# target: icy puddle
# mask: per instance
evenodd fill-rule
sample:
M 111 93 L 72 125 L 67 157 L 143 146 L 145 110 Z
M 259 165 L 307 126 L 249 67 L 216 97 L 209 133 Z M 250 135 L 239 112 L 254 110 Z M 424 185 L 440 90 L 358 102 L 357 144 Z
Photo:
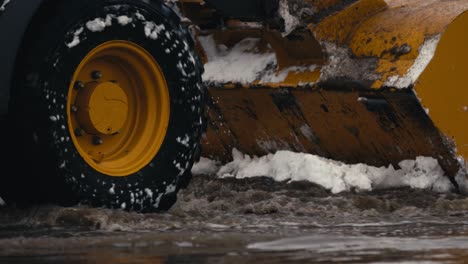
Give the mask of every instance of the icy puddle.
M 178 202 L 172 210 L 163 214 L 141 214 L 112 210 L 81 207 L 65 208 L 52 205 L 43 205 L 28 209 L 0 208 L 0 263 L 311 263 L 461 263 L 468 258 L 468 197 L 451 193 L 441 193 L 407 187 L 360 192 L 352 191 L 335 194 L 324 187 L 305 181 L 290 182 L 261 177 L 238 179 L 213 176 L 195 176 L 188 189 L 181 191 Z

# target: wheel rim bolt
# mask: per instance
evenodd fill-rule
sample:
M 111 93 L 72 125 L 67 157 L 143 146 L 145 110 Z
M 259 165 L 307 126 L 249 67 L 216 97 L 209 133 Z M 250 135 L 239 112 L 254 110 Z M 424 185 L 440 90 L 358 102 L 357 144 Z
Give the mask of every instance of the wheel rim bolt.
M 76 81 L 74 85 L 75 90 L 83 89 L 85 86 L 85 84 L 84 83 L 80 81 Z
M 75 131 L 75 135 L 79 137 L 83 136 L 84 134 L 84 130 L 80 128 L 76 128 Z
M 104 143 L 102 138 L 98 136 L 94 136 L 96 137 L 93 137 L 93 144 L 97 146 L 98 145 L 102 145 Z
M 101 79 L 103 76 L 102 72 L 98 71 L 93 71 L 92 74 L 92 78 L 96 80 Z
M 71 108 L 71 112 L 74 113 L 78 112 L 78 107 L 74 105 L 72 105 Z

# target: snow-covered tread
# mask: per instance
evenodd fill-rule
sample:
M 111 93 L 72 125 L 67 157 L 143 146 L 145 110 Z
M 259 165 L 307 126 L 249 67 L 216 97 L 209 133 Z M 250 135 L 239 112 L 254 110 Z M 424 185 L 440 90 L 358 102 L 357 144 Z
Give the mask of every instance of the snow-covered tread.
M 42 21 L 30 30 L 21 60 L 21 70 L 17 75 L 12 107 L 16 131 L 21 131 L 17 135 L 31 151 L 17 154 L 22 156 L 21 160 L 31 164 L 30 169 L 24 169 L 24 174 L 28 174 L 28 183 L 35 187 L 28 191 L 39 191 L 33 200 L 41 196 L 51 196 L 54 200 L 67 201 L 64 196 L 71 194 L 76 195 L 79 201 L 97 206 L 147 212 L 167 210 L 175 203 L 178 190 L 190 180 L 190 172 L 195 154 L 199 150 L 200 140 L 205 122 L 203 117 L 205 94 L 206 90 L 201 80 L 202 66 L 194 50 L 194 44 L 188 31 L 180 23 L 179 17 L 169 8 L 159 1 L 103 0 L 105 1 L 83 0 L 78 1 L 63 1 L 54 6 L 53 14 L 47 13 L 37 19 Z M 115 40 L 121 40 L 133 43 L 143 48 L 154 57 L 164 74 L 169 91 L 170 101 L 170 116 L 168 130 L 160 149 L 152 160 L 143 168 L 137 172 L 123 177 L 112 177 L 96 171 L 81 157 L 71 138 L 67 113 L 68 88 L 74 71 L 86 54 L 101 44 Z

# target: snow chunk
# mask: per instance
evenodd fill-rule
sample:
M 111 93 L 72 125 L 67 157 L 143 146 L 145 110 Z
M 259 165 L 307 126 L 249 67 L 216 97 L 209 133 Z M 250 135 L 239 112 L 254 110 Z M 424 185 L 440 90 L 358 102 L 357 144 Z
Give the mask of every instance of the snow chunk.
M 189 242 L 175 242 L 175 245 L 179 247 L 183 247 L 185 248 L 190 247 L 194 247 L 193 243 Z
M 142 21 L 146 21 L 146 19 L 142 14 L 137 11 L 135 14 L 136 18 Z
M 447 192 L 452 189 L 452 185 L 444 173 L 437 160 L 429 157 L 419 157 L 415 160 L 406 160 L 399 163 L 400 169 L 396 169 L 392 166 L 379 168 L 362 164 L 350 165 L 309 154 L 295 153 L 288 151 L 282 151 L 259 158 L 245 155 L 234 149 L 233 154 L 234 160 L 222 167 L 216 174 L 220 177 L 226 177 L 245 178 L 261 176 L 271 177 L 277 181 L 309 181 L 322 186 L 334 193 L 338 193 L 351 190 L 368 191 L 379 189 L 406 186 L 419 189 L 430 189 L 437 192 Z
M 11 1 L 9 0 L 4 0 L 2 5 L 0 7 L 0 12 L 3 11 L 7 10 L 6 9 L 7 4 Z
M 182 11 L 179 8 L 177 4 L 178 0 L 164 0 L 165 4 L 173 10 L 179 17 L 181 21 L 181 22 L 185 23 L 186 22 L 191 22 L 191 20 L 184 16 Z
M 284 21 L 284 32 L 282 33 L 283 37 L 288 35 L 293 31 L 300 25 L 300 21 L 297 17 L 293 16 L 290 12 L 289 1 L 287 0 L 281 0 L 279 5 L 279 9 L 278 12 L 280 16 Z
M 175 192 L 177 189 L 175 184 L 172 184 L 166 187 L 166 189 L 165 194 L 169 194 Z
M 147 188 L 144 190 L 148 197 L 152 198 L 153 196 L 153 192 L 149 189 Z
M 158 25 L 153 22 L 145 22 L 145 29 L 144 27 L 146 37 L 150 38 L 154 40 L 157 40 L 162 31 L 165 30 L 165 26 L 163 24 L 159 25 Z
M 413 65 L 408 71 L 405 76 L 390 76 L 384 86 L 399 88 L 401 89 L 409 87 L 415 83 L 434 57 L 436 49 L 441 38 L 441 35 L 437 35 L 437 36 L 427 39 L 423 45 L 419 49 L 419 55 L 415 61 Z
M 177 137 L 176 141 L 180 144 L 186 147 L 189 147 L 189 143 L 190 139 L 189 135 L 185 135 L 185 137 L 184 138 L 178 137 Z
M 96 19 L 87 22 L 86 25 L 86 26 L 90 31 L 95 32 L 102 32 L 107 26 L 111 26 L 112 24 L 112 17 L 109 15 L 107 15 L 106 19 L 98 18 L 94 18 Z
M 125 26 L 133 22 L 133 19 L 127 16 L 124 15 L 122 16 L 117 17 L 117 20 L 120 25 Z
M 70 43 L 66 44 L 68 47 L 68 48 L 72 48 L 80 44 L 80 35 L 84 30 L 84 28 L 82 27 L 80 28 L 76 31 L 75 31 L 73 35 L 74 35 L 74 37 L 72 41 Z
M 6 205 L 5 201 L 0 197 L 0 207 L 2 207 Z
M 211 175 L 216 174 L 219 170 L 220 166 L 219 162 L 203 157 L 201 157 L 199 161 L 195 163 L 194 164 L 192 168 L 192 173 L 196 175 Z

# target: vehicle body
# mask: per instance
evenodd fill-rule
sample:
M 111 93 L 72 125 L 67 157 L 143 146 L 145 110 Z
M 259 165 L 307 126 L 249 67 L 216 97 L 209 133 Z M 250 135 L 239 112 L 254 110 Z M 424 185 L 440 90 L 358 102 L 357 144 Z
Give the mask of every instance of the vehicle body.
M 233 148 L 251 155 L 262 155 L 281 150 L 309 153 L 344 162 L 384 166 L 420 156 L 435 157 L 455 186 L 455 175 L 465 174 L 464 159 L 468 159 L 468 92 L 466 88 L 468 50 L 462 47 L 468 43 L 468 38 L 463 30 L 468 24 L 467 1 L 329 0 L 245 0 L 239 1 L 205 0 L 153 1 L 134 0 L 69 1 L 59 0 L 1 0 L 0 33 L 8 38 L 0 50 L 0 116 L 7 119 L 13 161 L 33 163 L 30 169 L 15 165 L 27 178 L 12 179 L 20 189 L 26 185 L 33 189 L 55 190 L 44 194 L 61 199 L 69 193 L 93 205 L 141 211 L 167 210 L 175 202 L 177 192 L 190 181 L 192 164 L 201 155 L 221 161 L 230 161 Z M 34 177 L 35 167 L 54 177 Z
M 0 52 L 0 57 L 2 61 L 0 68 L 0 116 L 5 116 L 7 112 L 12 77 L 14 70 L 17 55 L 22 44 L 23 38 L 29 24 L 32 20 L 35 13 L 44 0 L 18 1 L 9 2 L 5 0 L 2 0 L 1 6 L 5 9 L 0 12 L 0 30 L 4 37 L 4 41 L 2 41 L 2 48 Z

